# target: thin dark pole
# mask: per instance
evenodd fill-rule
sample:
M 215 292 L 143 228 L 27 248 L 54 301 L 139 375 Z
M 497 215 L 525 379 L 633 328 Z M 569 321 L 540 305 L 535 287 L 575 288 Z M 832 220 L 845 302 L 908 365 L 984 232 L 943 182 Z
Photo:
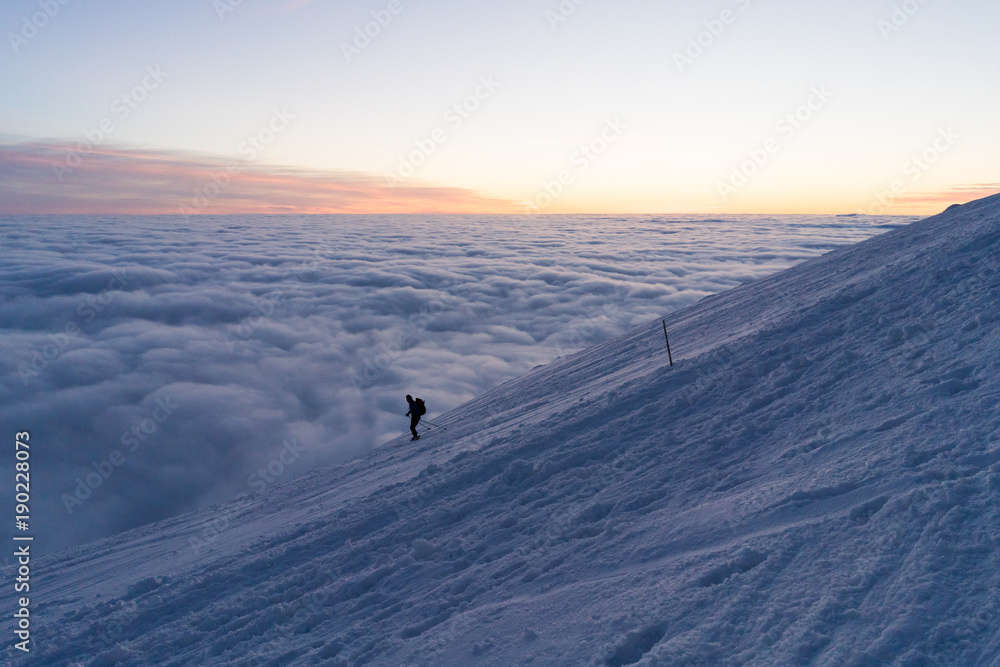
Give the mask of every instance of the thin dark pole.
M 672 355 L 669 344 L 669 338 L 667 334 L 667 330 L 665 320 L 663 320 L 663 326 L 666 342 L 668 352 L 668 356 L 670 363 L 671 368 L 673 365 L 672 359 Z
M 423 420 L 424 423 L 429 425 L 434 426 L 443 430 L 447 430 L 446 427 L 440 425 L 435 423 L 428 420 Z

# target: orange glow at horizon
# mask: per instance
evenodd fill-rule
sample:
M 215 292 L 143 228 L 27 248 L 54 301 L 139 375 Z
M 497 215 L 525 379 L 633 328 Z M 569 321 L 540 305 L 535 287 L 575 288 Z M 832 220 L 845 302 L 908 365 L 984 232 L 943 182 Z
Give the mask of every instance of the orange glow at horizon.
M 523 202 L 483 194 L 472 189 L 402 181 L 365 174 L 262 166 L 164 151 L 123 150 L 102 148 L 78 154 L 70 144 L 27 143 L 0 147 L 0 213 L 9 214 L 248 215 L 253 214 L 526 214 L 530 212 Z M 957 186 L 940 191 L 903 193 L 879 207 L 875 192 L 856 196 L 803 190 L 786 194 L 748 193 L 724 204 L 709 192 L 603 194 L 599 192 L 571 192 L 536 214 L 845 214 L 870 212 L 878 214 L 934 215 L 951 204 L 962 203 L 1000 192 L 1000 183 Z

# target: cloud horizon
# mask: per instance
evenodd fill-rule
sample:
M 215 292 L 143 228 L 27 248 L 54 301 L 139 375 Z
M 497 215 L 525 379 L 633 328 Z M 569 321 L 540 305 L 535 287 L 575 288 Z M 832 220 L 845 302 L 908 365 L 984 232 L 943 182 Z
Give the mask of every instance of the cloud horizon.
M 454 216 L 444 225 L 437 216 L 207 216 L 190 225 L 182 216 L 54 216 L 31 219 L 0 218 L 2 298 L 0 302 L 0 419 L 47 445 L 37 453 L 37 484 L 48 491 L 36 500 L 38 543 L 47 551 L 83 543 L 293 479 L 315 468 L 351 460 L 405 432 L 406 393 L 426 399 L 431 420 L 536 366 L 606 340 L 708 296 L 770 274 L 835 247 L 857 241 L 905 222 L 899 218 L 654 216 Z M 295 446 L 295 462 L 282 453 Z

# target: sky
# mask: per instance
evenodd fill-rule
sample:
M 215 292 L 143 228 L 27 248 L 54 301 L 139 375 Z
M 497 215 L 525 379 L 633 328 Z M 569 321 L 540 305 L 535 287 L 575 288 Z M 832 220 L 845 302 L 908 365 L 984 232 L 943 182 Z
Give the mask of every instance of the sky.
M 926 214 L 1000 190 L 997 74 L 1000 62 L 995 36 L 1000 6 L 985 0 L 845 0 L 835 3 L 753 0 L 686 2 L 563 0 L 329 2 L 321 0 L 180 0 L 158 3 L 74 0 L 12 0 L 0 6 L 0 90 L 0 213 L 387 213 L 414 212 L 527 213 L 865 213 Z

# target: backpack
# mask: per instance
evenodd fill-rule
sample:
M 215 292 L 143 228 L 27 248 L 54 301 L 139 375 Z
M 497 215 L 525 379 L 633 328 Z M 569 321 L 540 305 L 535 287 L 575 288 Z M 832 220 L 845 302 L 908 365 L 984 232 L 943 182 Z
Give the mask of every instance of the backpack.
M 424 401 L 420 398 L 416 398 L 414 402 L 416 406 L 416 413 L 421 416 L 426 414 L 426 409 Z

